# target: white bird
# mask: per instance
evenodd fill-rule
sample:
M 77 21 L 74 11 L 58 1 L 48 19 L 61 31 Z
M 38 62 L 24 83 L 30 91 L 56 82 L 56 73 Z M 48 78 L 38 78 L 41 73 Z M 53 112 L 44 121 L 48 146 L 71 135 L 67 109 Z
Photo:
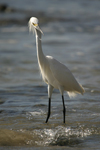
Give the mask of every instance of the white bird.
M 35 17 L 31 17 L 29 21 L 29 31 L 35 31 L 36 38 L 36 42 L 37 56 L 39 66 L 42 76 L 42 77 L 44 81 L 48 86 L 48 96 L 49 100 L 48 107 L 48 112 L 46 122 L 47 123 L 50 116 L 51 110 L 51 99 L 52 93 L 54 88 L 59 90 L 62 96 L 63 108 L 63 121 L 65 124 L 65 115 L 66 111 L 64 101 L 64 97 L 63 95 L 64 91 L 68 91 L 67 92 L 70 97 L 73 96 L 75 96 L 77 93 L 82 94 L 84 93 L 84 90 L 82 86 L 78 83 L 73 75 L 69 69 L 63 64 L 55 59 L 51 56 L 45 56 L 42 50 L 41 37 L 41 33 L 43 34 L 42 30 L 39 28 L 38 24 L 39 22 L 37 18 Z

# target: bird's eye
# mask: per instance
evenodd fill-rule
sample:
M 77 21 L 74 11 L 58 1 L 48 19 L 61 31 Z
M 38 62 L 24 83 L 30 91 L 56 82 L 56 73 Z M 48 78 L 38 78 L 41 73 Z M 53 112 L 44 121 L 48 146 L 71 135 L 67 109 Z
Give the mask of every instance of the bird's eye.
M 39 24 L 31 23 L 35 26 L 37 26 Z

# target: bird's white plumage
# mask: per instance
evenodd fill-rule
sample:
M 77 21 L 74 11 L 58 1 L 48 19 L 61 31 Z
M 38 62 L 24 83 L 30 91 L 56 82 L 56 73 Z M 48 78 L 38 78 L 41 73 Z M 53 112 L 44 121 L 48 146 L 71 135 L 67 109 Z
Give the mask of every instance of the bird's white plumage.
M 31 17 L 28 23 L 30 33 L 32 31 L 34 34 L 34 29 L 32 23 L 37 24 L 38 24 L 38 19 L 35 17 Z
M 42 32 L 38 25 L 38 21 L 39 22 L 37 18 L 33 17 L 31 19 L 30 17 L 29 24 L 29 29 L 30 31 L 34 31 L 35 29 L 36 36 L 37 52 L 38 61 L 40 70 L 44 81 L 49 85 L 50 85 L 54 88 L 56 88 L 60 90 L 61 94 L 63 94 L 63 91 L 67 91 L 70 97 L 73 96 L 78 93 L 81 94 L 85 93 L 83 88 L 76 80 L 71 72 L 66 66 L 55 59 L 51 56 L 45 56 L 42 51 L 41 40 L 41 34 Z M 35 25 L 36 23 L 36 27 Z M 52 96 L 52 93 L 51 94 Z
M 50 56 L 47 56 L 50 67 L 50 69 L 52 73 L 52 74 L 57 81 L 60 87 L 63 87 L 64 91 L 67 91 L 70 97 L 72 95 L 70 94 L 74 95 L 71 93 L 79 93 L 83 94 L 84 91 L 80 84 L 78 83 L 71 72 L 66 66 L 59 62 L 57 60 Z
M 83 88 L 77 81 L 71 72 L 66 66 L 55 59 L 51 56 L 45 56 L 42 50 L 41 39 L 41 33 L 43 33 L 41 29 L 39 28 L 38 23 L 38 19 L 34 17 L 31 17 L 29 21 L 29 30 L 34 32 L 34 30 L 36 35 L 36 39 L 37 57 L 39 66 L 44 82 L 48 84 L 48 96 L 49 100 L 48 107 L 48 113 L 47 117 L 46 122 L 47 123 L 50 116 L 51 108 L 51 99 L 52 93 L 54 88 L 59 89 L 60 92 L 62 96 L 63 108 L 63 114 L 64 124 L 65 122 L 65 118 L 66 108 L 65 108 L 63 92 L 66 91 L 70 97 L 74 97 L 77 93 L 82 94 L 84 93 L 84 89 Z

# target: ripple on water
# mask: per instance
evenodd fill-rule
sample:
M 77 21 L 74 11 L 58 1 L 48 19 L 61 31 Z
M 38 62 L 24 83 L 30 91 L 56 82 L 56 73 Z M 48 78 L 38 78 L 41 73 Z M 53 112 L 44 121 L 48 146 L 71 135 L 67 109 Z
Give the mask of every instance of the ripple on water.
M 57 126 L 52 129 L 51 128 L 49 129 L 43 128 L 45 129 L 36 129 L 29 131 L 31 130 L 22 129 L 15 131 L 14 130 L 2 129 L 0 131 L 0 146 L 22 146 L 26 145 L 35 146 L 68 146 L 72 146 L 83 143 L 85 138 L 91 135 L 93 135 L 97 133 L 97 131 L 95 129 L 91 128 L 91 129 L 83 127 L 79 126 L 81 127 L 74 128 L 61 126 Z

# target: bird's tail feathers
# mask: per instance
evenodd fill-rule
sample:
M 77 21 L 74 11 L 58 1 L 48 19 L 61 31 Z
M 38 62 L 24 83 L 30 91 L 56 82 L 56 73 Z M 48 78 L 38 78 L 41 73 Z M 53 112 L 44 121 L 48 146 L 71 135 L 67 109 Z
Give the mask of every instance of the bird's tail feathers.
M 77 93 L 73 92 L 67 92 L 68 96 L 71 98 L 72 98 L 76 97 Z
M 86 92 L 85 91 L 83 87 L 81 87 L 83 86 L 79 84 L 80 88 L 80 94 L 84 95 L 82 94 Z
M 67 94 L 68 94 L 70 98 L 74 98 L 77 94 L 82 94 L 82 96 L 85 91 L 83 87 L 79 84 L 79 86 L 78 90 L 68 91 L 67 90 Z

